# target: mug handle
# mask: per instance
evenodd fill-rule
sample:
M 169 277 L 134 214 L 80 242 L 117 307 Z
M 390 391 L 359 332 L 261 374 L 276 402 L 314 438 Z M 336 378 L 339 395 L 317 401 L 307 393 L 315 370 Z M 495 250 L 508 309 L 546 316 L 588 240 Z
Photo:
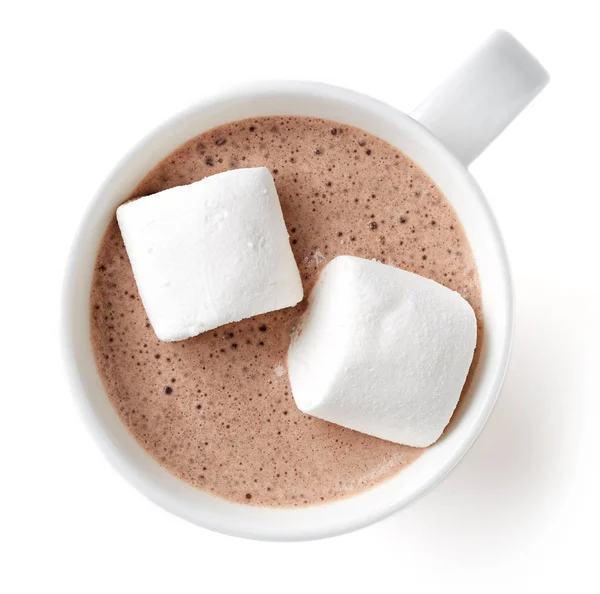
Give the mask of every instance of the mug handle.
M 467 168 L 534 98 L 548 83 L 549 75 L 533 55 L 510 34 L 499 29 L 460 67 L 427 98 L 410 115 L 433 133 Z

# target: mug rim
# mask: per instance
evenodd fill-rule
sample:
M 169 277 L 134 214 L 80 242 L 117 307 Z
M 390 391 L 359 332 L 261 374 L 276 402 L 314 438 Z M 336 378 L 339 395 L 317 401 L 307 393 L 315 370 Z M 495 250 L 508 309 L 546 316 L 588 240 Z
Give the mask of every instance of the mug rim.
M 376 522 L 409 505 L 440 483 L 454 468 L 474 443 L 487 421 L 497 400 L 507 369 L 511 351 L 514 321 L 514 305 L 513 286 L 507 254 L 497 222 L 482 191 L 466 167 L 428 130 L 405 113 L 377 99 L 354 91 L 320 82 L 300 81 L 260 81 L 252 84 L 238 85 L 196 102 L 162 122 L 135 144 L 111 169 L 87 206 L 77 228 L 68 257 L 61 301 L 61 344 L 71 390 L 88 429 L 113 467 L 145 496 L 173 514 L 212 530 L 231 535 L 261 540 L 291 541 L 324 538 L 353 531 Z M 370 111 L 384 111 L 397 118 L 402 118 L 413 134 L 420 134 L 444 154 L 449 166 L 454 168 L 477 196 L 493 233 L 493 238 L 498 253 L 506 304 L 506 325 L 504 329 L 501 359 L 494 369 L 493 381 L 484 400 L 485 404 L 476 420 L 469 429 L 468 435 L 454 455 L 441 464 L 432 478 L 419 488 L 415 488 L 409 496 L 393 505 L 370 513 L 367 509 L 361 518 L 334 529 L 305 531 L 301 534 L 249 533 L 231 526 L 202 523 L 170 505 L 163 499 L 150 492 L 146 485 L 131 473 L 123 455 L 107 435 L 102 423 L 92 408 L 75 358 L 72 337 L 73 325 L 70 319 L 71 305 L 78 281 L 76 271 L 79 254 L 78 246 L 85 240 L 83 233 L 94 217 L 95 208 L 109 188 L 111 182 L 132 160 L 155 140 L 179 123 L 202 111 L 231 100 L 247 100 L 252 97 L 281 93 L 294 94 L 305 94 L 309 92 L 320 98 L 326 98 L 345 103 L 355 103 Z

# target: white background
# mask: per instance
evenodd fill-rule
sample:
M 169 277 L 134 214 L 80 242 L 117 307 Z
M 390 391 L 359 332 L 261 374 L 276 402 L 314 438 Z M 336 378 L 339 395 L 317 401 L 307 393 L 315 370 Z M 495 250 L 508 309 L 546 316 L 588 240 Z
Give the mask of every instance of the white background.
M 3 2 L 0 9 L 0 122 L 2 385 L 0 389 L 0 592 L 392 592 L 543 592 L 556 588 L 576 592 L 600 592 L 597 562 L 600 494 L 599 277 L 600 196 L 598 59 L 600 43 L 592 1 L 433 0 L 347 2 L 223 1 Z M 324 541 L 288 544 L 251 542 L 213 534 L 167 514 L 143 498 L 111 469 L 83 426 L 68 391 L 58 345 L 60 289 L 67 251 L 84 208 L 111 167 L 141 136 L 176 111 L 230 83 L 265 78 L 312 79 L 351 87 L 409 111 L 496 27 L 510 30 L 540 59 L 552 76 L 549 87 L 471 168 L 498 216 L 511 259 L 516 287 L 516 338 L 511 365 L 497 408 L 477 443 L 448 480 L 405 512 L 359 532 Z

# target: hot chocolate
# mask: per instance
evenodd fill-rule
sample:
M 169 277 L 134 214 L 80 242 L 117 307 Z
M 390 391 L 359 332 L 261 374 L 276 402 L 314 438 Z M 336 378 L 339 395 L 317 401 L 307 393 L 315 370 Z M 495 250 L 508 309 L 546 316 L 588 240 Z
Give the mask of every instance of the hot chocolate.
M 160 464 L 187 483 L 234 501 L 267 506 L 296 506 L 330 501 L 365 490 L 401 470 L 420 454 L 421 450 L 376 439 L 299 413 L 291 395 L 285 364 L 290 335 L 307 303 L 231 324 L 179 343 L 158 342 L 144 312 L 116 221 L 110 223 L 99 249 L 91 296 L 92 341 L 99 372 L 111 402 L 135 438 Z M 475 308 L 480 339 L 482 334 L 481 297 L 475 261 L 457 216 L 433 181 L 407 157 L 385 142 L 359 129 L 318 119 L 297 117 L 269 117 L 239 121 L 216 128 L 191 140 L 158 164 L 140 183 L 131 198 L 147 195 L 233 168 L 267 166 L 274 176 L 294 254 L 308 295 L 325 263 L 337 255 L 347 254 L 376 259 L 427 276 L 459 292 Z M 478 359 L 478 345 L 471 372 Z

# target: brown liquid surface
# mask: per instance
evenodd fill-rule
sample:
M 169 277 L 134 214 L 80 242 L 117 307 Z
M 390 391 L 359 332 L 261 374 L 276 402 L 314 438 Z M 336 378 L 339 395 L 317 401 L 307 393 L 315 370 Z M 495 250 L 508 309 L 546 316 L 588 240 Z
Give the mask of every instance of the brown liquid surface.
M 115 218 L 105 233 L 98 253 L 91 298 L 92 338 L 98 369 L 112 404 L 137 441 L 172 474 L 195 486 L 234 501 L 267 506 L 295 506 L 330 501 L 362 491 L 392 476 L 418 457 L 421 450 L 380 440 L 304 415 L 295 407 L 286 373 L 285 359 L 291 333 L 306 305 L 258 316 L 176 343 L 159 342 L 148 324 Z M 475 308 L 481 337 L 482 323 L 479 281 L 470 247 L 454 211 L 430 178 L 398 150 L 381 140 L 358 129 L 321 120 L 296 117 L 273 117 L 239 121 L 215 129 L 192 139 L 155 167 L 138 186 L 132 198 L 193 182 L 218 172 L 243 167 L 266 166 L 272 171 L 307 297 L 322 267 L 335 256 L 347 254 L 376 259 L 428 277 L 460 292 Z

